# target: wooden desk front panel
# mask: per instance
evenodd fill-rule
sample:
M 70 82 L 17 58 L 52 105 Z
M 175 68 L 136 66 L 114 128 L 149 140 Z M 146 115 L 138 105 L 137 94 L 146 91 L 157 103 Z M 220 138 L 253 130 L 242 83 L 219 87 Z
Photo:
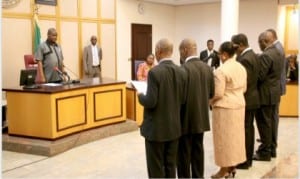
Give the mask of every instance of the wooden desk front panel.
M 142 124 L 143 120 L 143 106 L 139 103 L 137 94 L 135 89 L 131 88 L 127 88 L 126 91 L 126 103 L 127 118 L 130 119 L 135 120 L 139 126 Z
M 54 126 L 52 129 L 53 134 L 52 138 L 56 138 L 79 131 L 89 128 L 87 123 L 88 119 L 87 100 L 88 102 L 88 90 L 82 89 L 83 90 L 67 91 L 69 92 L 58 93 L 51 95 L 52 99 L 52 113 L 53 111 L 52 125 Z
M 91 115 L 91 127 L 99 126 L 117 122 L 126 121 L 126 100 L 125 87 L 124 83 L 119 85 L 109 85 L 101 87 L 96 88 L 92 88 L 89 90 L 90 98 L 89 98 L 91 102 L 88 107 L 90 107 L 92 112 Z
M 46 94 L 26 93 L 10 92 L 6 92 L 7 104 L 7 119 L 9 130 L 9 134 L 22 135 L 30 136 L 32 137 L 51 138 L 53 135 L 52 127 L 53 129 L 55 127 L 55 123 L 52 122 L 52 118 L 54 117 L 54 113 L 51 109 L 51 96 Z
M 279 112 L 280 116 L 285 117 L 298 117 L 298 84 L 287 84 L 286 87 L 286 93 L 285 95 L 281 97 L 280 107 Z

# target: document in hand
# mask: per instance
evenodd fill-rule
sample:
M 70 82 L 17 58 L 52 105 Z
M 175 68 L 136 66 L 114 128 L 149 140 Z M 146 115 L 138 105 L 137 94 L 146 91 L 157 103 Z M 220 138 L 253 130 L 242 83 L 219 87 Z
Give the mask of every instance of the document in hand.
M 143 81 L 133 81 L 131 82 L 134 87 L 138 92 L 139 93 L 144 93 L 142 94 L 146 95 L 147 89 L 147 82 Z

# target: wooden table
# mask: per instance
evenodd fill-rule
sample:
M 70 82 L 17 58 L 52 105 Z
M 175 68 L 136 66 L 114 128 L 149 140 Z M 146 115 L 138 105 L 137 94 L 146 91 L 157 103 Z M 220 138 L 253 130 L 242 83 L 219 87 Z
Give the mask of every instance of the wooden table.
M 279 115 L 282 117 L 298 117 L 298 83 L 296 82 L 288 82 L 286 86 L 286 94 L 283 96 L 281 98 L 279 111 Z
M 126 95 L 125 91 L 126 83 L 122 81 L 117 81 L 112 79 L 102 78 L 95 78 L 93 79 L 86 79 L 76 84 L 70 84 L 58 86 L 47 86 L 41 85 L 41 87 L 37 89 L 23 89 L 20 87 L 5 88 L 2 90 L 6 91 L 8 130 L 9 134 L 39 138 L 50 139 L 54 139 L 77 132 L 100 126 L 107 125 L 118 122 L 126 121 Z
M 135 120 L 139 126 L 142 124 L 143 118 L 143 106 L 139 103 L 138 99 L 137 92 L 133 87 L 131 84 L 127 84 L 126 87 L 126 106 L 127 118 L 130 119 Z

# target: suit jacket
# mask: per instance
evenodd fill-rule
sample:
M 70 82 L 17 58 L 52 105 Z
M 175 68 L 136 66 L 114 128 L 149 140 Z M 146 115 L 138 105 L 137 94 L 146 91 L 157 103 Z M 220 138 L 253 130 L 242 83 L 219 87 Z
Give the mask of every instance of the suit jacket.
M 190 134 L 201 133 L 210 130 L 209 117 L 209 99 L 214 96 L 214 79 L 212 69 L 203 62 L 198 58 L 193 58 L 184 63 L 182 67 L 186 70 L 187 76 L 187 97 L 186 102 L 182 109 L 182 134 Z
M 211 67 L 214 67 L 215 69 L 219 67 L 220 65 L 220 60 L 218 54 L 218 52 L 214 50 L 213 51 L 213 55 L 211 55 L 212 58 Z M 201 60 L 206 63 L 207 63 L 209 58 L 208 59 L 208 54 L 207 49 L 202 51 L 201 50 L 200 56 L 200 60 Z
M 238 57 L 237 60 L 238 61 L 244 66 L 247 72 L 247 90 L 244 95 L 246 103 L 246 109 L 256 109 L 258 108 L 260 104 L 259 101 L 259 96 L 257 84 L 258 82 L 259 64 L 257 56 L 254 52 L 253 50 L 248 50 L 250 51 L 247 51 Z
M 186 93 L 185 91 L 186 75 L 183 69 L 176 65 L 170 60 L 166 60 L 161 62 L 161 63 L 150 70 L 148 74 L 147 87 L 147 95 L 141 94 L 138 96 L 140 104 L 144 106 L 144 118 L 143 122 L 141 126 L 141 135 L 145 137 L 145 139 L 152 141 L 164 142 L 174 140 L 180 137 L 181 135 L 180 112 L 181 106 L 185 101 Z
M 235 58 L 232 58 L 227 60 L 224 64 L 216 70 L 214 71 L 215 91 L 215 95 L 213 99 L 213 106 L 216 107 L 224 108 L 229 109 L 240 109 L 245 107 L 244 91 L 245 92 L 246 92 L 247 86 L 246 82 L 247 80 L 247 73 L 245 69 L 241 64 L 237 62 Z
M 280 81 L 280 85 L 281 95 L 284 95 L 286 92 L 286 63 L 285 63 L 286 61 L 284 49 L 282 45 L 279 41 L 276 41 L 274 44 L 275 48 L 277 49 L 279 53 L 281 58 L 279 59 L 283 61 L 282 66 L 281 76 Z
M 88 74 L 92 71 L 93 63 L 93 62 L 92 45 L 89 45 L 84 48 L 83 59 L 84 72 L 87 74 Z M 101 67 L 102 54 L 102 50 L 101 48 L 97 46 L 98 52 L 99 63 Z
M 259 63 L 260 67 L 259 76 L 259 89 L 260 101 L 261 105 L 273 105 L 279 103 L 281 94 L 281 89 L 280 84 L 281 74 L 284 62 L 281 60 L 281 56 L 278 50 L 272 45 L 272 46 L 267 47 L 264 51 L 259 57 Z

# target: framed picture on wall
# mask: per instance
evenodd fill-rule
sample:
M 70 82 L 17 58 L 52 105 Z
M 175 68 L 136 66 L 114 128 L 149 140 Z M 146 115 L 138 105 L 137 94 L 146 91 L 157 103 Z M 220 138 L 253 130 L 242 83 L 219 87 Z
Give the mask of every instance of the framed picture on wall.
M 50 5 L 55 6 L 57 5 L 57 0 L 35 0 L 35 3 L 38 4 Z

